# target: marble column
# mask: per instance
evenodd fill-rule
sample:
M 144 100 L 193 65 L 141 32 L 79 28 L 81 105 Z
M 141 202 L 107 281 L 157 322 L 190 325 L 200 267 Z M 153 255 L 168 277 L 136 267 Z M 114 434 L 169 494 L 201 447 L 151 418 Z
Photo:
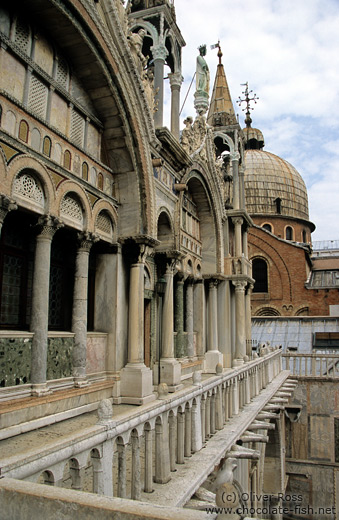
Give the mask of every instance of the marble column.
M 175 304 L 175 321 L 176 341 L 176 357 L 180 358 L 185 355 L 184 348 L 184 334 L 183 336 L 184 328 L 184 280 L 181 278 L 176 279 Z
M 180 122 L 179 118 L 180 106 L 180 93 L 181 85 L 183 81 L 183 78 L 180 72 L 169 73 L 168 75 L 170 83 L 171 93 L 171 132 L 175 138 L 179 141 L 180 135 Z
M 155 105 L 157 109 L 154 114 L 154 122 L 156 128 L 161 128 L 163 125 L 163 115 L 164 93 L 164 69 L 165 61 L 168 55 L 168 51 L 165 45 L 160 43 L 151 47 L 151 51 L 153 56 L 154 64 L 154 83 L 155 101 Z
M 34 334 L 32 342 L 31 363 L 31 373 L 32 395 L 39 396 L 49 392 L 46 382 L 48 341 L 48 320 L 49 298 L 50 266 L 51 245 L 54 234 L 62 225 L 60 221 L 55 217 L 48 215 L 39 217 L 37 226 L 39 230 L 36 240 L 32 295 L 31 322 L 30 329 Z
M 208 329 L 207 346 L 208 350 L 205 355 L 205 372 L 210 373 L 216 373 L 216 368 L 217 364 L 221 364 L 223 367 L 223 357 L 222 353 L 218 349 L 218 317 L 217 294 L 217 290 L 218 280 L 213 280 L 209 282 L 208 316 L 208 320 L 207 331 Z
M 223 412 L 223 396 L 222 387 L 218 385 L 216 395 L 216 400 L 215 404 L 216 408 L 216 429 L 219 430 L 223 428 L 224 421 Z
M 201 279 L 195 281 L 193 288 L 194 296 L 194 320 L 193 327 L 196 332 L 196 351 L 197 357 L 201 359 L 204 355 L 206 350 L 206 336 L 205 329 L 206 317 L 205 294 L 204 281 Z
M 252 358 L 252 354 L 251 331 L 251 298 L 254 285 L 250 283 L 247 287 L 247 289 L 245 297 L 245 305 L 246 327 L 246 353 L 250 360 Z
M 132 454 L 131 467 L 131 500 L 140 500 L 141 496 L 141 476 L 140 453 L 140 442 L 137 433 L 133 432 L 131 435 Z
M 169 452 L 168 425 L 168 418 L 166 414 L 163 414 L 162 423 L 156 421 L 155 430 L 155 476 L 154 481 L 157 483 L 165 484 L 171 479 L 170 470 L 170 456 Z
M 233 209 L 237 210 L 238 209 L 240 208 L 240 198 L 239 177 L 239 162 L 240 156 L 238 152 L 234 152 L 236 153 L 231 154 L 232 167 L 233 181 Z
M 123 403 L 134 404 L 144 404 L 154 400 L 157 397 L 153 393 L 153 385 L 152 372 L 144 363 L 144 264 L 146 249 L 141 248 L 141 252 L 139 258 L 139 262 L 131 265 L 130 270 L 129 302 L 128 323 L 128 363 L 121 371 L 121 398 Z
M 145 435 L 145 454 L 144 475 L 144 492 L 152 493 L 153 489 L 153 462 L 152 439 L 152 431 L 149 427 L 145 429 L 144 433 Z
M 191 449 L 192 443 L 191 445 L 192 437 L 192 433 L 191 414 L 191 410 L 192 409 L 187 406 L 186 405 L 185 412 L 185 424 L 184 453 L 185 457 L 190 457 L 191 455 Z
M 192 452 L 194 453 L 198 451 L 202 448 L 202 425 L 201 406 L 201 402 L 202 404 L 201 398 L 196 398 L 196 400 L 193 400 L 191 416 L 192 426 Z
M 243 165 L 239 166 L 239 205 L 240 209 L 245 209 L 245 195 L 244 176 L 244 172 L 245 170 Z
M 194 341 L 193 320 L 194 310 L 193 287 L 193 279 L 189 279 L 187 283 L 186 290 L 186 312 L 185 321 L 187 336 L 187 355 L 190 359 L 194 357 Z
M 235 358 L 233 361 L 233 366 L 235 367 L 240 365 L 244 363 L 244 357 L 246 354 L 246 338 L 245 303 L 245 289 L 247 282 L 242 280 L 236 281 L 233 280 L 232 282 L 235 287 L 236 326 L 235 336 Z
M 241 257 L 243 252 L 242 249 L 242 230 L 243 218 L 241 217 L 232 217 L 232 223 L 234 224 L 235 230 L 235 256 L 239 258 Z
M 4 220 L 8 213 L 9 212 L 17 209 L 17 204 L 12 200 L 6 196 L 0 194 L 0 235 L 1 237 L 1 232 Z
M 118 460 L 118 474 L 117 493 L 118 497 L 122 498 L 126 498 L 126 445 L 119 441 L 117 442 Z
M 204 443 L 206 439 L 206 403 L 207 397 L 203 395 L 202 394 L 201 401 L 201 433 L 202 443 Z
M 160 362 L 160 383 L 166 383 L 170 392 L 178 390 L 181 386 L 181 364 L 175 359 L 174 348 L 174 336 L 173 332 L 174 318 L 173 278 L 175 265 L 175 261 L 172 261 L 167 267 L 164 277 L 166 281 L 166 287 L 163 301 L 162 324 L 162 333 L 161 337 L 162 343 L 162 354 Z
M 177 416 L 177 464 L 183 464 L 184 462 L 184 435 L 185 417 L 185 413 L 180 410 L 180 412 L 178 409 Z
M 113 497 L 113 476 L 112 472 L 113 456 L 113 440 L 109 439 L 103 443 L 103 447 L 102 448 L 103 452 L 101 457 L 92 457 L 93 469 L 93 489 L 94 493 L 101 495 Z
M 74 332 L 73 365 L 73 373 L 75 386 L 80 387 L 88 384 L 86 378 L 87 342 L 87 317 L 88 295 L 88 275 L 89 253 L 94 242 L 99 238 L 91 233 L 85 232 L 78 234 L 79 245 L 76 256 L 75 265 L 75 274 L 73 300 L 72 323 L 72 332 Z
M 176 448 L 175 437 L 176 419 L 174 415 L 170 413 L 169 418 L 169 440 L 170 462 L 170 471 L 172 472 L 176 470 L 176 465 L 175 467 L 176 459 Z

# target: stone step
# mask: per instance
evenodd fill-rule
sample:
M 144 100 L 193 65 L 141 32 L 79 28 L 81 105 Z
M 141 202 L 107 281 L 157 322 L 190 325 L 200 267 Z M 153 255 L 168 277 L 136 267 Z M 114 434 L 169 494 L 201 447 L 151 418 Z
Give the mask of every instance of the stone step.
M 100 400 L 112 397 L 114 383 L 110 381 L 94 383 L 86 387 L 61 390 L 51 394 L 41 397 L 29 397 L 5 402 L 1 404 L 0 415 L 0 439 L 2 439 L 25 432 L 79 415 L 96 409 Z

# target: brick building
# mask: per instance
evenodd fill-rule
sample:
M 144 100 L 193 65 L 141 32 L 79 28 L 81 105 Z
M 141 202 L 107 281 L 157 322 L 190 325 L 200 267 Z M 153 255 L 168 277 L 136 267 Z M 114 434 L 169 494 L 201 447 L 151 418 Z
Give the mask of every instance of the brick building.
M 260 130 L 251 127 L 251 119 L 247 113 L 245 132 L 246 141 L 245 164 L 245 190 L 246 206 L 254 224 L 248 232 L 249 256 L 252 262 L 253 277 L 256 281 L 254 285 L 251 300 L 253 316 L 278 316 L 335 315 L 339 299 L 338 289 L 339 285 L 339 262 L 333 250 L 331 256 L 320 251 L 312 251 L 311 233 L 316 228 L 309 219 L 307 190 L 303 179 L 294 167 L 282 158 L 263 150 L 264 138 Z

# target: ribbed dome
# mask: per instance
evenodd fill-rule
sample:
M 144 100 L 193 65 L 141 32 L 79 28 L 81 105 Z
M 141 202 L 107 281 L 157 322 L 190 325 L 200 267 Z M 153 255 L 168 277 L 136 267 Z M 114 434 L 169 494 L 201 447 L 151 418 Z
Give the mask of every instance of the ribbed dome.
M 309 220 L 307 189 L 301 176 L 291 164 L 277 156 L 271 153 L 261 150 L 255 150 L 251 149 L 245 151 L 245 186 L 246 208 L 250 215 L 281 215 L 287 217 Z

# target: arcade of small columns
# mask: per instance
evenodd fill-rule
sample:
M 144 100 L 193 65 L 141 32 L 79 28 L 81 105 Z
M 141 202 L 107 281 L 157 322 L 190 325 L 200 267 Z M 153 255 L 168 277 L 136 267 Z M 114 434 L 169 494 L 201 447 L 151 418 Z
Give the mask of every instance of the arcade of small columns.
M 191 359 L 194 355 L 194 308 L 197 300 L 200 312 L 199 321 L 202 325 L 204 321 L 205 290 L 204 280 L 189 278 L 186 283 L 186 294 L 184 294 L 184 279 L 177 275 L 175 298 L 173 288 L 176 260 L 169 259 L 164 277 L 166 285 L 162 306 L 161 349 L 160 370 L 162 383 L 166 383 L 171 391 L 177 390 L 181 383 L 181 365 L 177 360 L 174 345 L 174 327 L 177 333 L 177 353 L 183 353 L 182 342 L 185 322 L 187 342 L 186 355 Z M 54 235 L 63 225 L 58 218 L 50 216 L 38 217 L 33 281 L 31 330 L 34 334 L 32 344 L 32 395 L 41 395 L 50 391 L 46 383 L 48 322 L 49 283 L 52 239 Z M 128 363 L 121 371 L 121 395 L 124 401 L 134 404 L 141 404 L 156 398 L 153 392 L 153 376 L 151 370 L 144 365 L 144 278 L 145 260 L 152 248 L 146 244 L 139 244 L 140 250 L 138 262 L 130 266 L 129 306 L 128 321 Z M 86 385 L 87 310 L 88 260 L 91 247 L 100 237 L 90 232 L 79 232 L 76 258 L 72 318 L 72 332 L 74 333 L 73 372 L 75 386 Z M 218 338 L 218 285 L 223 284 L 226 293 L 225 285 L 230 281 L 215 277 L 207 280 L 208 294 L 206 352 L 202 350 L 202 341 L 197 356 L 205 359 L 205 372 L 215 373 L 217 364 L 225 365 Z M 244 293 L 249 281 L 240 278 L 232 279 L 232 283 L 235 287 L 235 348 L 233 366 L 240 366 L 251 352 L 246 352 L 246 340 L 250 338 L 250 300 L 251 284 Z M 242 218 L 233 218 L 235 229 L 236 258 L 242 256 L 243 239 L 241 233 Z M 2 195 L 1 203 L 1 225 L 8 211 L 16 208 L 16 204 Z
M 151 370 L 144 365 L 144 277 L 145 261 L 152 248 L 147 245 L 140 245 L 139 263 L 131 264 L 130 271 L 128 330 L 128 363 L 121 371 L 121 392 L 122 402 L 134 404 L 144 404 L 156 398 L 151 389 L 153 384 L 166 383 L 170 392 L 178 390 L 181 384 L 181 365 L 177 358 L 182 357 L 204 359 L 204 372 L 209 373 L 216 373 L 217 365 L 226 366 L 224 356 L 226 349 L 231 350 L 230 341 L 226 339 L 226 317 L 222 317 L 218 307 L 218 290 L 221 292 L 225 309 L 229 310 L 231 304 L 230 295 L 230 282 L 234 286 L 235 316 L 235 350 L 232 361 L 234 367 L 240 366 L 252 356 L 250 337 L 251 329 L 250 297 L 253 286 L 249 281 L 246 264 L 246 276 L 243 275 L 243 267 L 238 276 L 233 276 L 231 280 L 219 275 L 205 279 L 188 276 L 185 282 L 184 274 L 176 270 L 177 259 L 167 258 L 166 271 L 164 275 L 165 291 L 162 300 L 161 331 L 161 352 L 160 359 L 154 366 L 154 379 Z M 243 218 L 234 218 L 236 231 L 235 236 L 236 252 L 239 258 L 243 259 L 242 252 L 247 243 L 243 244 L 241 227 Z M 221 318 L 225 322 L 222 342 L 218 335 L 218 322 Z M 208 287 L 207 321 L 205 317 L 205 287 Z M 197 341 L 197 352 L 194 351 L 194 331 L 201 337 Z M 220 343 L 224 344 L 224 352 L 221 351 Z M 174 341 L 174 330 L 176 334 L 176 349 Z M 186 348 L 183 341 L 185 330 Z M 206 352 L 204 346 L 203 335 L 205 336 Z M 207 330 L 205 335 L 204 326 L 205 320 Z M 194 330 L 194 322 L 199 330 Z M 231 355 L 229 351 L 229 361 L 231 361 Z
M 90 428 L 85 436 L 73 437 L 71 446 L 50 445 L 42 458 L 36 453 L 14 463 L 4 460 L 3 476 L 64 487 L 68 467 L 72 489 L 84 490 L 108 496 L 129 497 L 136 500 L 141 500 L 142 493 L 156 492 L 154 483 L 165 484 L 173 478 L 172 472 L 179 470 L 178 465 L 186 464 L 191 456 L 200 451 L 203 446 L 234 417 L 238 416 L 246 405 L 253 401 L 258 403 L 250 414 L 247 426 L 243 426 L 243 430 L 231 435 L 231 445 L 226 450 L 226 456 L 244 459 L 264 459 L 264 451 L 259 454 L 251 449 L 244 449 L 238 445 L 231 447 L 239 438 L 241 443 L 250 446 L 268 442 L 266 431 L 275 427 L 269 420 L 278 420 L 296 384 L 281 373 L 281 351 L 275 350 L 235 370 L 233 374 L 219 374 L 211 380 L 202 381 L 196 376 L 188 392 L 175 394 L 169 400 L 168 395 L 159 396 L 160 401 L 141 412 L 139 408 L 126 420 L 115 417 L 109 400 L 101 401 L 98 411 L 99 422 Z M 239 470 L 244 471 L 243 480 L 250 479 L 252 492 L 259 492 L 263 485 L 261 472 L 257 471 L 254 478 L 249 473 L 249 468 L 239 464 Z M 92 474 L 85 485 L 85 473 L 91 465 Z M 269 383 L 279 376 L 279 382 L 271 390 Z M 263 400 L 260 392 L 268 393 Z M 225 457 L 223 450 L 219 458 Z M 148 499 L 143 495 L 143 501 Z
M 56 217 L 44 215 L 37 218 L 36 230 L 37 228 L 32 291 L 31 321 L 30 330 L 34 333 L 32 341 L 31 375 L 32 395 L 39 396 L 51 392 L 46 383 L 47 361 L 49 292 L 51 255 L 51 247 L 53 238 L 58 229 L 65 225 Z M 86 376 L 87 324 L 87 298 L 89 253 L 92 245 L 99 240 L 99 236 L 89 232 L 77 232 L 77 249 L 75 263 L 75 269 L 72 316 L 72 332 L 74 333 L 73 368 L 74 386 L 79 387 L 87 385 Z M 1 196 L 0 232 L 8 211 L 17 209 L 17 205 L 5 196 Z

